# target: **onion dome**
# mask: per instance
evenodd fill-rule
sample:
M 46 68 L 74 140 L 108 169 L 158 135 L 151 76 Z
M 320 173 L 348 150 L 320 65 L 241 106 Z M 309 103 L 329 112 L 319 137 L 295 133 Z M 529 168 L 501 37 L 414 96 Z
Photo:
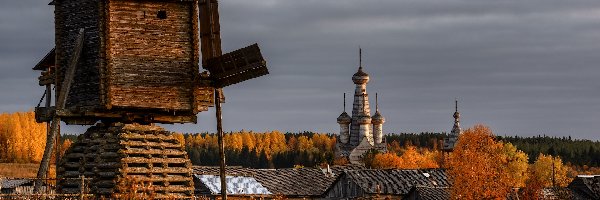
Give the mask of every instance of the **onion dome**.
M 377 110 L 373 117 L 372 118 L 372 123 L 375 124 L 383 124 L 385 122 L 385 118 L 381 115 L 379 111 Z
M 383 124 L 385 122 L 385 118 L 383 117 L 379 111 L 378 106 L 378 94 L 377 92 L 375 97 L 376 99 L 376 112 L 372 118 L 372 123 L 375 124 Z
M 351 118 L 345 111 L 337 118 L 337 122 L 340 124 L 347 124 L 351 123 Z
M 353 75 L 352 79 L 355 84 L 366 84 L 369 80 L 369 75 L 362 70 L 362 66 L 360 67 L 359 67 L 358 71 Z

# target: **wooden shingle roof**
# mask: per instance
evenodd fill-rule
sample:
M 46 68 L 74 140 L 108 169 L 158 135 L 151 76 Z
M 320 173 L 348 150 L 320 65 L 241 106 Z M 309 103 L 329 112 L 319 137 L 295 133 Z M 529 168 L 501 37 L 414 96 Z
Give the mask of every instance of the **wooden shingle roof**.
M 412 188 L 414 189 L 410 192 L 415 192 L 415 194 L 419 200 L 446 200 L 450 199 L 450 192 L 449 187 L 432 187 L 417 186 Z
M 228 167 L 226 170 L 227 175 L 251 176 L 263 186 L 269 190 L 272 194 L 279 195 L 302 197 L 311 196 L 320 196 L 332 185 L 336 178 L 335 176 L 330 176 L 322 172 L 322 170 L 317 168 L 306 168 L 266 169 L 254 169 L 235 167 Z M 196 166 L 193 168 L 196 175 L 200 174 L 219 175 L 219 167 L 206 167 Z
M 288 196 L 317 196 L 322 195 L 335 180 L 335 177 L 329 176 L 323 173 L 321 169 L 313 168 L 303 168 L 295 169 L 291 168 L 289 169 L 265 170 L 258 170 L 257 179 L 274 194 L 280 194 Z
M 351 180 L 357 184 L 365 193 L 376 194 L 403 195 L 408 194 L 412 187 L 416 186 L 427 187 L 449 187 L 450 185 L 446 173 L 444 169 L 416 169 L 408 170 L 386 169 L 364 169 L 362 170 L 349 170 L 345 172 Z
M 584 199 L 588 198 L 593 199 L 600 199 L 600 175 L 580 175 L 575 178 L 568 186 L 568 187 L 572 192 L 575 197 L 575 199 Z

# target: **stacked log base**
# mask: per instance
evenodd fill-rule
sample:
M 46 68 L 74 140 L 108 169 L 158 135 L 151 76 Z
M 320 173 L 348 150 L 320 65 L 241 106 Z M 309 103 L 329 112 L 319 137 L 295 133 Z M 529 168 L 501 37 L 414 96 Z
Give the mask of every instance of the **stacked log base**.
M 81 193 L 81 182 L 80 175 L 90 179 L 84 182 L 86 192 L 106 197 L 115 197 L 119 195 L 128 195 L 132 193 L 132 189 L 137 188 L 138 193 L 147 193 L 155 198 L 191 198 L 194 192 L 191 164 L 181 143 L 168 132 L 157 126 L 150 125 L 116 124 L 109 125 L 98 124 L 88 129 L 67 151 L 61 161 L 58 168 L 59 190 L 63 193 Z

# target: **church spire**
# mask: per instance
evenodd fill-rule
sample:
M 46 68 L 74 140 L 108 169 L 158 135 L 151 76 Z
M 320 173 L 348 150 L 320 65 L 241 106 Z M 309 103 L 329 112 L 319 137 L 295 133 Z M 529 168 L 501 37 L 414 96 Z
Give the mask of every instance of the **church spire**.
M 345 110 L 346 104 L 346 93 L 344 93 L 344 101 L 343 106 L 344 104 L 344 110 L 342 114 L 337 118 L 337 121 L 340 126 L 340 141 L 345 144 L 348 143 L 350 137 L 349 132 L 349 126 L 351 122 L 352 118 L 347 114 Z
M 345 107 L 346 109 L 346 93 L 344 93 L 343 98 L 343 112 L 346 112 Z
M 454 119 L 454 124 L 453 128 L 451 132 L 452 135 L 458 136 L 461 132 L 460 123 L 459 125 L 460 119 L 460 113 L 458 111 L 458 101 L 459 100 L 455 99 L 455 111 L 453 115 Z
M 378 93 L 376 93 L 376 112 L 378 112 L 379 111 L 378 106 Z
M 362 47 L 361 49 L 359 45 L 359 70 L 362 69 Z
M 376 93 L 376 111 L 373 117 L 372 116 L 373 132 L 373 137 L 375 142 L 373 143 L 378 144 L 379 144 L 383 142 L 383 132 L 382 127 L 384 122 L 385 124 L 385 119 L 381 114 L 379 111 L 378 106 L 378 93 Z

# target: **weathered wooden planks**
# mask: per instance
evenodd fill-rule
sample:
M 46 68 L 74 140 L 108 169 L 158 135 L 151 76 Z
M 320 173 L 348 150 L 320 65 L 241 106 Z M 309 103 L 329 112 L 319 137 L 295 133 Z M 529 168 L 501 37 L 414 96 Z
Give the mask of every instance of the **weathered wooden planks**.
M 149 117 L 131 119 L 137 121 L 147 123 L 159 122 L 164 123 L 177 123 L 196 122 L 195 115 L 213 105 L 213 88 L 199 76 L 198 21 L 198 13 L 197 0 L 174 1 L 98 0 L 61 0 L 55 2 L 56 49 L 55 50 L 57 70 L 56 76 L 42 76 L 39 84 L 55 83 L 60 91 L 68 62 L 74 46 L 78 28 L 85 28 L 85 41 L 66 106 L 67 112 L 76 114 L 77 116 L 63 118 L 68 124 L 89 124 L 102 119 L 110 118 L 120 120 L 123 116 L 115 113 L 143 113 Z

